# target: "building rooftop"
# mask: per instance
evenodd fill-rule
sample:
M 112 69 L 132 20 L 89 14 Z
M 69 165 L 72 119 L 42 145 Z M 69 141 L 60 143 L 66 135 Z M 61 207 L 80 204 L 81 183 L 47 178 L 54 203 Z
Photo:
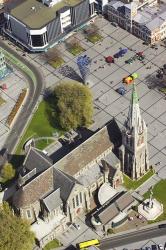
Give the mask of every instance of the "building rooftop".
M 16 4 L 10 8 L 10 2 L 9 4 L 10 14 L 17 19 L 23 23 L 27 26 L 32 29 L 38 29 L 43 27 L 53 20 L 56 17 L 57 11 L 66 6 L 74 6 L 81 2 L 81 0 L 63 0 L 57 3 L 51 7 L 49 7 L 45 5 L 41 2 L 37 0 L 27 0 Z
M 45 205 L 49 212 L 53 211 L 56 207 L 59 207 L 62 203 L 62 201 L 60 197 L 60 188 L 58 188 L 58 189 L 54 191 L 43 199 L 43 201 Z
M 105 151 L 110 148 L 113 148 L 113 144 L 111 140 L 111 130 L 110 132 L 108 125 L 97 132 L 84 142 L 60 160 L 54 164 L 54 166 L 59 168 L 60 169 L 64 172 L 73 176 L 83 168 L 90 163 L 95 160 Z
M 133 18 L 133 20 L 141 25 L 145 25 L 148 29 L 152 31 L 159 27 L 165 22 L 166 18 L 166 1 L 160 1 L 160 4 L 153 5 L 151 6 L 146 3 L 148 2 L 146 2 L 140 6 L 139 3 L 134 3 L 134 5 L 133 6 L 133 2 L 128 4 L 124 4 L 123 2 L 114 0 L 110 2 L 109 5 L 114 7 L 114 8 L 120 12 L 125 15 L 125 8 L 130 9 L 132 8 L 137 6 L 137 13 Z
M 86 170 L 80 175 L 79 176 L 77 180 L 83 185 L 86 187 L 90 186 L 92 184 L 101 176 L 102 176 L 101 170 L 99 165 L 96 163 L 95 165 L 91 167 Z
M 111 187 L 110 183 L 107 182 L 103 184 L 100 188 L 98 194 L 98 199 L 100 204 L 102 205 L 104 204 L 112 198 L 117 194 L 117 191 L 113 188 Z
M 25 207 L 30 204 L 32 204 L 38 200 L 42 198 L 54 190 L 53 175 L 53 168 L 50 168 L 46 170 L 41 174 L 24 186 L 22 187 L 17 191 L 15 193 L 13 197 L 13 203 L 17 208 L 21 207 Z
M 114 202 L 113 204 L 112 204 L 105 209 L 100 213 L 99 212 L 98 216 L 102 224 L 106 224 L 107 223 L 114 218 L 119 214 L 119 211 Z

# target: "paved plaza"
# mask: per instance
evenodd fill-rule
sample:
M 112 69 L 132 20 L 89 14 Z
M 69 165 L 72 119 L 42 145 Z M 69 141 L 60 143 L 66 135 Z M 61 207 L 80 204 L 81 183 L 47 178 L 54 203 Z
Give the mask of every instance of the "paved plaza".
M 15 104 L 18 98 L 18 97 L 22 90 L 23 89 L 28 87 L 26 78 L 22 75 L 21 75 L 19 71 L 14 68 L 12 73 L 8 75 L 5 79 L 1 80 L 0 81 L 0 85 L 6 84 L 7 85 L 7 89 L 5 90 L 0 89 L 0 95 L 3 99 L 6 102 L 1 105 L 0 106 L 0 149 L 2 148 L 7 137 L 9 132 L 9 129 L 6 123 L 7 118 Z
M 124 96 L 119 95 L 115 90 L 120 86 L 122 86 L 122 78 L 136 71 L 139 76 L 136 80 L 137 90 L 139 97 L 141 111 L 146 123 L 148 126 L 148 139 L 150 155 L 150 164 L 156 165 L 157 161 L 161 163 L 156 166 L 159 178 L 166 178 L 166 102 L 164 94 L 160 93 L 156 87 L 159 83 L 159 80 L 155 77 L 157 69 L 166 63 L 166 49 L 160 44 L 157 45 L 158 49 L 153 49 L 149 46 L 143 44 L 143 41 L 130 34 L 121 28 L 112 26 L 107 20 L 98 17 L 96 20 L 97 24 L 100 28 L 101 35 L 103 36 L 103 41 L 96 44 L 95 45 L 87 41 L 81 31 L 73 35 L 80 41 L 82 47 L 87 50 L 82 54 L 88 55 L 92 60 L 90 71 L 89 83 L 94 97 L 94 120 L 95 122 L 91 129 L 95 130 L 102 126 L 114 117 L 116 120 L 120 128 L 122 128 L 127 115 L 131 96 L 131 90 L 132 86 L 126 86 L 127 92 Z M 62 79 L 69 80 L 67 76 L 61 74 L 62 70 L 54 68 L 48 64 L 44 55 L 38 53 L 36 54 L 29 54 L 26 56 L 28 60 L 39 68 L 39 67 L 45 78 L 47 87 L 53 87 Z M 58 47 L 62 53 L 65 61 L 65 66 L 71 67 L 77 75 L 79 72 L 76 62 L 77 57 L 75 57 L 67 51 L 64 43 L 61 43 Z M 128 48 L 128 51 L 125 56 L 115 60 L 115 64 L 108 65 L 105 61 L 104 56 L 111 56 L 118 52 L 120 48 Z M 135 55 L 135 53 L 143 50 L 145 57 L 145 65 L 139 61 L 135 61 L 130 65 L 125 63 L 125 61 Z M 2 130 L 3 132 L 3 122 L 1 122 Z M 0 134 L 2 134 L 0 128 Z

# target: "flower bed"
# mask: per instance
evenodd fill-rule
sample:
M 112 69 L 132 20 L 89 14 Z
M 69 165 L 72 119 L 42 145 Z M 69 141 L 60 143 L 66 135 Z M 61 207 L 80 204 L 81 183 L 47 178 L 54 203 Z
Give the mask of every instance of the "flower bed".
M 68 49 L 69 52 L 75 56 L 76 56 L 85 51 L 86 50 L 79 45 L 75 45 L 77 46 L 74 46 Z
M 5 103 L 7 102 L 0 96 L 0 106 L 4 104 Z
M 23 89 L 18 98 L 17 101 L 14 106 L 12 110 L 11 111 L 11 112 L 8 117 L 6 122 L 8 126 L 12 126 L 11 125 L 17 113 L 23 102 L 27 92 L 27 89 Z
M 49 64 L 56 69 L 60 67 L 65 63 L 63 59 L 61 58 L 57 58 L 59 59 L 53 59 L 48 61 Z
M 87 40 L 94 44 L 102 40 L 103 38 L 100 34 L 96 33 L 92 34 L 88 34 L 87 36 Z

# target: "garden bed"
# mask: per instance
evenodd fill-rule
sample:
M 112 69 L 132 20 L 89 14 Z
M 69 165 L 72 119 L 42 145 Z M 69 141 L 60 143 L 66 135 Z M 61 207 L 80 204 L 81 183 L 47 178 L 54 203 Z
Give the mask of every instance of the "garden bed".
M 51 241 L 42 249 L 45 250 L 53 250 L 53 249 L 61 246 L 60 242 L 57 240 L 55 239 Z
M 16 116 L 23 102 L 27 92 L 27 89 L 23 89 L 18 98 L 11 112 L 8 117 L 6 122 L 9 127 L 11 126 L 13 121 L 14 121 L 14 119 Z
M 62 66 L 65 62 L 62 58 L 57 58 L 59 59 L 53 59 L 48 61 L 48 62 L 52 67 L 56 69 Z
M 6 102 L 1 96 L 0 99 L 0 106 L 6 103 Z
M 68 50 L 72 55 L 76 56 L 80 54 L 86 50 L 79 45 L 76 46 L 74 46 L 68 49 Z
M 94 44 L 101 41 L 103 38 L 100 34 L 96 33 L 95 34 L 91 34 L 87 35 L 87 40 Z

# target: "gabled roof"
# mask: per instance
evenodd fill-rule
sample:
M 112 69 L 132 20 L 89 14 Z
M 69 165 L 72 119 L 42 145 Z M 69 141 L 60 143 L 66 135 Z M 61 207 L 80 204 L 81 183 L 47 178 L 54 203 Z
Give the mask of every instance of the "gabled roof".
M 99 218 L 102 224 L 106 224 L 107 223 L 114 218 L 119 214 L 119 211 L 114 203 L 112 204 L 105 209 L 99 214 L 98 215 Z
M 122 211 L 134 202 L 135 200 L 130 193 L 126 192 L 125 194 L 118 198 L 117 202 L 116 200 L 116 205 L 117 205 L 120 211 Z
M 26 169 L 26 170 L 30 171 L 36 168 L 36 173 L 38 173 L 42 172 L 48 168 L 53 164 L 52 160 L 40 150 L 36 148 L 32 147 L 31 146 L 26 157 L 24 161 L 23 165 Z
M 60 188 L 58 188 L 58 189 L 54 191 L 43 199 L 43 202 L 48 210 L 50 212 L 55 209 L 55 208 L 60 206 L 62 203 L 62 201 L 60 197 Z
M 115 135 L 112 135 L 112 128 L 114 127 L 114 131 L 116 130 L 117 132 L 117 126 L 115 129 L 115 126 L 112 126 L 114 122 L 113 120 L 109 125 L 104 127 L 97 132 L 72 151 L 65 156 L 60 160 L 54 164 L 55 167 L 60 169 L 64 172 L 73 176 L 88 164 L 95 160 L 95 159 L 108 149 L 114 147 L 112 140 L 112 136 L 113 136 L 113 140 L 115 140 Z
M 47 194 L 53 191 L 54 190 L 53 175 L 53 168 L 50 168 L 46 170 L 34 179 L 29 182 L 29 183 L 22 187 L 14 194 L 13 199 L 13 205 L 18 208 L 23 207 L 30 206 L 28 205 L 32 204 L 42 198 Z
M 76 183 L 79 184 L 81 184 L 78 181 L 71 176 L 58 169 L 55 169 L 54 167 L 54 177 L 55 189 L 61 188 L 60 189 L 60 196 L 63 201 L 67 201 L 68 198 L 70 194 Z

